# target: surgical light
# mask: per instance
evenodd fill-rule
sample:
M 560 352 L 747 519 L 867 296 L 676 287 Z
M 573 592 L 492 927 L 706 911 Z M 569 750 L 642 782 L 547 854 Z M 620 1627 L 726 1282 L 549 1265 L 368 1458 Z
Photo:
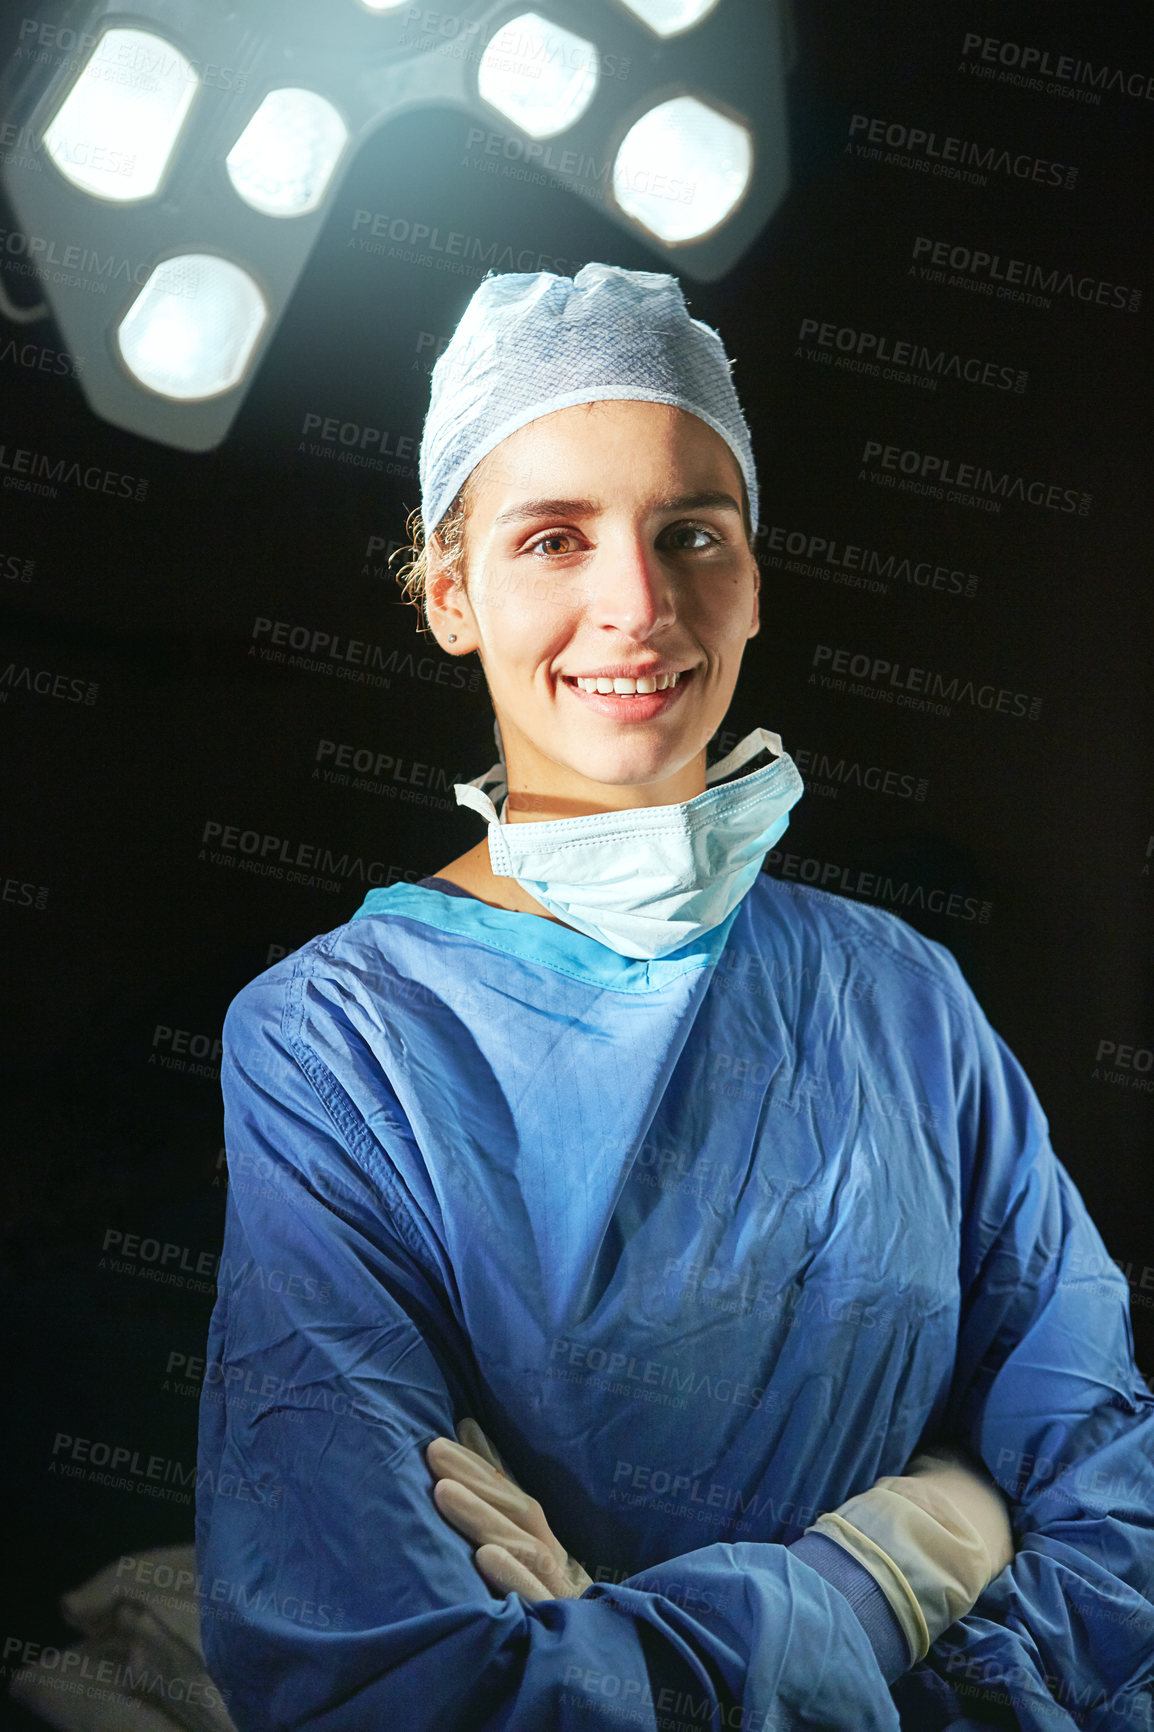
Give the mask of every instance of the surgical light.
M 630 128 L 618 150 L 613 169 L 612 189 L 619 207 L 670 246 L 697 240 L 722 224 L 740 202 L 750 183 L 753 165 L 752 141 L 748 129 L 694 97 L 676 97 L 650 110 Z
M 31 261 L 44 253 L 39 292 L 67 350 L 85 360 L 77 382 L 94 413 L 136 434 L 189 451 L 210 451 L 229 433 L 361 147 L 385 124 L 422 111 L 440 111 L 446 133 L 460 131 L 462 166 L 496 155 L 564 188 L 630 239 L 627 255 L 602 238 L 597 255 L 632 262 L 639 242 L 654 265 L 689 280 L 714 281 L 735 267 L 780 205 L 788 186 L 788 0 L 453 0 L 452 9 L 385 0 L 68 0 L 66 30 L 25 17 L 16 28 L 21 44 L 55 47 L 59 57 L 23 51 L 0 70 L 0 122 L 32 148 L 0 154 L 0 184 Z M 394 154 L 387 168 L 391 213 L 440 220 L 440 194 L 420 164 Z M 497 256 L 529 254 L 528 206 L 513 196 Z M 76 260 L 99 294 L 79 291 L 75 272 L 52 269 L 57 250 Z
M 274 217 L 296 217 L 319 207 L 348 139 L 348 131 L 339 113 L 324 97 L 308 89 L 283 87 L 267 93 L 225 159 L 228 176 L 238 195 L 255 210 Z
M 597 52 L 593 44 L 531 11 L 507 21 L 490 40 L 480 59 L 477 82 L 479 96 L 534 140 L 554 136 L 569 128 L 588 107 L 598 83 Z
M 132 28 L 113 28 L 106 31 L 42 137 L 45 150 L 61 174 L 80 190 L 117 203 L 150 198 L 160 187 L 199 82 L 191 62 L 170 43 L 150 32 Z
M 623 0 L 624 4 L 645 24 L 659 36 L 666 37 L 690 28 L 702 21 L 718 2 L 718 0 Z
M 126 367 L 149 390 L 176 401 L 196 401 L 214 396 L 233 388 L 245 374 L 254 347 L 268 318 L 268 307 L 254 280 L 235 263 L 214 255 L 192 253 L 166 259 L 156 266 L 122 320 L 115 338 Z

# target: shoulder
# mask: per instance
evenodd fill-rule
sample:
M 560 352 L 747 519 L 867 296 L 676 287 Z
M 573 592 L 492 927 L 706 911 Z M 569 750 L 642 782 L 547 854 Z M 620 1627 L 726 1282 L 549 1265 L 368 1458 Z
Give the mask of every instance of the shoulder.
M 784 881 L 762 873 L 748 896 L 748 941 L 794 958 L 799 966 L 857 972 L 886 992 L 930 996 L 948 1004 L 968 1019 L 975 1002 L 957 961 L 945 945 L 925 937 L 895 914 L 806 885 Z
M 239 990 L 228 1005 L 223 1028 L 224 1047 L 236 1054 L 246 1048 L 289 1048 L 319 1022 L 339 1014 L 342 1001 L 367 998 L 366 980 L 380 974 L 385 962 L 381 952 L 381 929 L 385 921 L 352 918 L 328 932 L 319 934 L 260 973 Z

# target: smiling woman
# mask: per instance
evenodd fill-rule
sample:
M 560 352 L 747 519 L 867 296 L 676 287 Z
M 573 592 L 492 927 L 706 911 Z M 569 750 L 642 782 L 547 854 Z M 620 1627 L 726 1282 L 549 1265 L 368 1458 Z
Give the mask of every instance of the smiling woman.
M 512 433 L 475 470 L 468 505 L 467 569 L 456 572 L 434 541 L 424 595 L 431 628 L 448 653 L 479 653 L 500 729 L 508 791 L 506 822 L 554 819 L 684 802 L 704 791 L 706 747 L 728 710 L 746 641 L 757 631 L 758 572 L 743 522 L 744 483 L 728 445 L 708 425 L 680 408 L 652 402 L 608 401 L 563 408 Z M 497 907 L 542 911 L 515 879 L 494 875 L 484 842 L 438 874 Z M 560 475 L 572 490 L 563 498 L 547 497 L 543 490 Z
M 577 274 L 487 278 L 437 365 L 421 453 L 422 525 L 409 583 L 446 654 L 479 656 L 497 717 L 501 761 L 456 794 L 488 820 L 488 839 L 421 883 L 373 891 L 357 914 L 252 981 L 229 1008 L 222 1065 L 231 1184 L 218 1299 L 207 1354 L 220 1400 L 202 1404 L 199 1486 L 238 1476 L 260 1493 L 245 1501 L 198 1493 L 199 1567 L 207 1583 L 204 1649 L 241 1732 L 286 1728 L 568 1732 L 594 1727 L 915 1728 L 1014 1724 L 1040 1732 L 1143 1715 L 1154 1675 L 1154 1405 L 1133 1364 L 1124 1279 L 1111 1266 L 1021 1069 L 986 1022 L 950 953 L 890 916 L 760 872 L 802 789 L 778 736 L 759 728 L 710 770 L 706 759 L 759 622 L 756 471 L 724 350 L 668 277 L 592 264 Z

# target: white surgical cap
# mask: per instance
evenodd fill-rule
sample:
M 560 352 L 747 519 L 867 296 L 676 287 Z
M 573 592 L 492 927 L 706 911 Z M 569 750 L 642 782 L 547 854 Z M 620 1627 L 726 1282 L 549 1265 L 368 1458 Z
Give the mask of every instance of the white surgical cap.
M 589 262 L 572 278 L 547 272 L 488 275 L 476 289 L 432 374 L 431 398 L 422 436 L 419 465 L 424 531 L 430 535 L 477 463 L 506 437 L 533 420 L 569 405 L 600 400 L 640 400 L 670 404 L 697 416 L 724 438 L 744 475 L 753 525 L 758 521 L 758 491 L 750 437 L 730 375 L 731 363 L 716 332 L 689 315 L 679 283 L 670 275 Z

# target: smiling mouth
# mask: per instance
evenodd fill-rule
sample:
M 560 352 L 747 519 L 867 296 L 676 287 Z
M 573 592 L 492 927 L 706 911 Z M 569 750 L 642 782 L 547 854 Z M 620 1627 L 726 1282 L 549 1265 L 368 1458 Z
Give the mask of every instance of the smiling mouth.
M 567 683 L 585 692 L 607 695 L 649 695 L 673 688 L 684 675 L 675 672 L 634 678 L 615 676 L 564 676 Z

